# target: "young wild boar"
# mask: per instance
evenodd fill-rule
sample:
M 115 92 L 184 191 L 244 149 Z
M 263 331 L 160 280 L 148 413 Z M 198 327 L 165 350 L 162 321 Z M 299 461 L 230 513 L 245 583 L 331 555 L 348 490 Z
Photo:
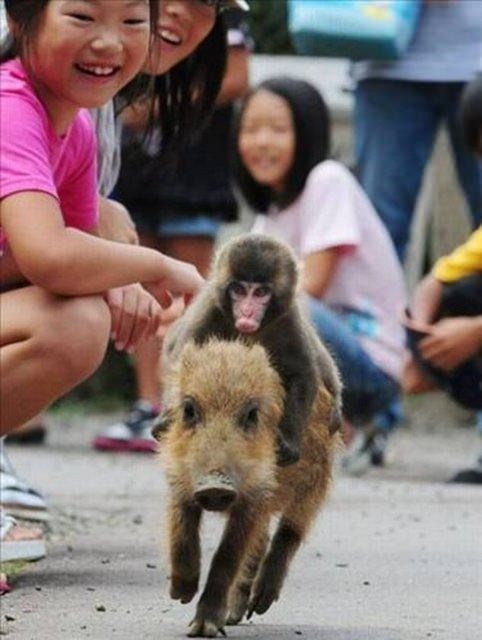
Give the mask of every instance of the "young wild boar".
M 200 569 L 200 550 L 199 527 L 203 510 L 221 512 L 226 515 L 226 524 L 220 544 L 213 558 L 206 584 L 188 632 L 189 637 L 216 637 L 226 624 L 237 624 L 245 614 L 264 613 L 278 597 L 290 562 L 325 498 L 331 473 L 333 452 L 338 435 L 330 435 L 328 425 L 332 409 L 332 399 L 324 387 L 320 389 L 314 405 L 308 427 L 302 434 L 300 461 L 292 466 L 282 468 L 276 465 L 277 429 L 283 412 L 284 392 L 280 377 L 270 363 L 264 348 L 259 345 L 248 346 L 239 341 L 219 341 L 214 339 L 201 346 L 187 343 L 177 364 L 166 382 L 172 403 L 169 429 L 161 434 L 168 481 L 170 486 L 169 529 L 171 572 L 171 597 L 185 603 L 190 602 L 198 590 Z M 281 516 L 271 543 L 268 534 L 270 520 L 273 515 Z

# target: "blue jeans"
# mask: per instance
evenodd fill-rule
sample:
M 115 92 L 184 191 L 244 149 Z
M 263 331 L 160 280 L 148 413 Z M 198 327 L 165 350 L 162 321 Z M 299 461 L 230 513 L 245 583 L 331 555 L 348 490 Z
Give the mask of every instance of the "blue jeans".
M 358 178 L 390 233 L 401 262 L 405 256 L 411 222 L 424 171 L 432 151 L 438 127 L 442 121 L 446 122 L 454 155 L 459 180 L 471 212 L 474 228 L 482 222 L 482 184 L 480 168 L 464 143 L 458 121 L 458 109 L 463 83 L 417 82 L 382 79 L 368 79 L 360 82 L 356 88 L 355 117 L 355 148 Z
M 442 389 L 458 403 L 470 409 L 482 410 L 482 356 L 479 355 L 465 361 L 452 371 L 446 372 L 436 368 L 429 362 L 425 361 L 419 350 L 418 343 L 426 334 L 408 329 L 407 333 L 408 345 L 420 366 L 437 384 Z M 453 283 L 444 284 L 438 318 L 449 317 L 473 317 L 482 315 L 482 274 L 477 273 L 463 278 Z
M 363 348 L 354 333 L 344 324 L 342 319 L 319 300 L 309 297 L 307 301 L 311 320 L 319 336 L 326 345 L 334 358 L 339 368 L 344 387 L 343 392 L 343 412 L 347 419 L 356 423 L 364 423 L 372 419 L 378 412 L 386 410 L 399 393 L 399 384 L 377 366 Z

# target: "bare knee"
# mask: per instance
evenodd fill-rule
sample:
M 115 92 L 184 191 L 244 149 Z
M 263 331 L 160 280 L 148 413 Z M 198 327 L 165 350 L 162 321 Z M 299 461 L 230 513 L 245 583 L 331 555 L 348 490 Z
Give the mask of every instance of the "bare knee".
M 92 374 L 100 365 L 105 355 L 110 332 L 110 314 L 107 306 L 101 296 L 84 296 L 74 298 L 56 299 L 49 307 L 43 317 L 35 338 L 40 348 L 48 357 L 49 362 L 65 376 L 65 381 L 69 386 L 78 383 Z

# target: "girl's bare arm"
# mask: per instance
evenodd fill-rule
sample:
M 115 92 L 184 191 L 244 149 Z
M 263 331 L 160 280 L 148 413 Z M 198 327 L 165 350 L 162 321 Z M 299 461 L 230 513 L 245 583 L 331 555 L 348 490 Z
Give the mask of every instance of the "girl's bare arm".
M 329 249 L 327 250 L 315 252 L 307 256 L 304 261 L 301 273 L 301 287 L 303 291 L 316 298 L 321 298 L 329 285 L 335 272 L 339 257 L 339 252 L 335 249 Z
M 100 293 L 112 288 L 137 282 L 154 283 L 156 287 L 179 293 L 193 294 L 198 290 L 203 281 L 196 269 L 191 265 L 170 258 L 148 248 L 111 242 L 65 226 L 56 198 L 41 192 L 22 192 L 5 198 L 1 201 L 0 222 L 7 236 L 10 247 L 20 270 L 29 281 L 54 293 L 66 295 L 80 295 Z

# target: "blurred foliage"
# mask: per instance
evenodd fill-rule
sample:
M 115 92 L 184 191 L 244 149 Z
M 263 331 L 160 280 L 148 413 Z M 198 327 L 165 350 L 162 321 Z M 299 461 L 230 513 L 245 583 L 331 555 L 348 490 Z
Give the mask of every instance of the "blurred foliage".
M 255 53 L 276 54 L 286 54 L 293 53 L 293 49 L 290 38 L 287 25 L 287 0 L 250 0 L 250 30 L 255 43 Z

